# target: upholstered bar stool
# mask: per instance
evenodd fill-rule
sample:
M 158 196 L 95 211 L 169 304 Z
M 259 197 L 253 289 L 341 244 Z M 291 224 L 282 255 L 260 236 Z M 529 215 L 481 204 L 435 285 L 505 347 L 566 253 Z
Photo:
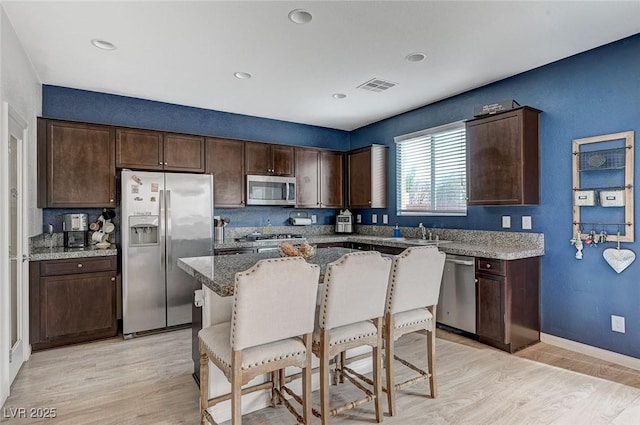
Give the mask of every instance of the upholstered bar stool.
M 381 395 L 381 357 L 382 325 L 391 259 L 382 257 L 377 251 L 349 253 L 327 265 L 313 340 L 313 352 L 320 360 L 321 416 L 323 425 L 329 424 L 331 416 L 369 401 L 374 401 L 377 422 L 382 421 Z M 336 372 L 350 381 L 366 393 L 365 397 L 330 410 L 329 385 L 329 364 L 331 359 L 347 350 L 365 345 L 372 346 L 373 380 L 367 381 L 374 386 L 371 392 L 353 378 L 362 377 L 344 365 L 336 366 Z
M 435 398 L 437 394 L 435 370 L 435 324 L 436 312 L 445 260 L 445 254 L 434 247 L 413 247 L 407 249 L 394 258 L 389 279 L 384 331 L 386 380 L 385 390 L 387 394 L 389 414 L 394 416 L 395 410 L 395 391 L 425 379 L 429 379 L 431 396 Z M 420 330 L 427 330 L 427 372 L 393 354 L 395 341 L 403 335 Z M 394 359 L 418 373 L 417 376 L 401 383 L 394 383 Z
M 274 372 L 289 366 L 302 367 L 302 417 L 296 413 L 297 421 L 309 424 L 311 412 L 311 347 L 319 274 L 319 266 L 308 264 L 301 256 L 261 260 L 248 270 L 235 274 L 234 301 L 231 321 L 203 329 L 198 333 L 201 357 L 200 381 L 201 395 L 201 423 L 216 423 L 207 409 L 222 401 L 231 399 L 232 425 L 241 424 L 241 395 L 257 390 L 271 388 L 273 398 L 282 401 L 295 411 L 284 398 L 280 398 Z M 222 371 L 232 385 L 230 394 L 208 399 L 208 370 L 209 360 Z M 272 378 L 271 382 L 242 389 L 253 377 L 269 373 Z

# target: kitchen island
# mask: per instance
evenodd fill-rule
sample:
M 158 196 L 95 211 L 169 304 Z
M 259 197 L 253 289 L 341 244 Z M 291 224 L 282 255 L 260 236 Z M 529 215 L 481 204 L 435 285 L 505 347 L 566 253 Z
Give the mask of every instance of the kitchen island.
M 178 266 L 194 278 L 194 291 L 202 290 L 203 308 L 193 306 L 192 343 L 192 356 L 194 363 L 194 377 L 199 384 L 199 362 L 198 331 L 202 328 L 225 322 L 230 320 L 233 303 L 233 291 L 235 274 L 248 269 L 262 259 L 273 258 L 279 258 L 280 254 L 276 251 L 271 252 L 216 256 L 210 256 L 183 258 L 178 259 Z M 338 259 L 345 254 L 356 250 L 345 248 L 336 247 L 332 248 L 317 248 L 314 256 L 306 261 L 320 266 L 321 270 L 320 284 L 327 264 Z M 217 367 L 210 365 L 209 372 L 209 395 L 214 397 L 230 392 L 230 386 L 226 378 Z M 243 396 L 242 407 L 244 413 L 254 411 L 270 405 L 270 394 L 266 391 L 261 391 Z M 230 410 L 226 402 L 213 407 L 213 414 L 220 422 L 230 419 Z M 250 386 L 264 382 L 264 376 L 259 376 L 246 385 Z M 365 369 L 360 369 L 361 373 L 366 373 L 370 366 L 364 365 Z M 358 355 L 366 350 L 355 350 L 352 355 Z
M 261 253 L 252 253 L 233 255 L 182 258 L 178 260 L 179 267 L 195 278 L 200 283 L 221 297 L 227 297 L 233 295 L 233 289 L 235 274 L 248 269 L 262 259 L 273 258 L 279 258 L 280 254 L 276 251 Z M 347 253 L 357 251 L 352 249 L 336 247 L 330 248 L 317 248 L 314 256 L 306 261 L 310 263 L 319 265 L 321 269 L 320 273 L 322 278 L 326 265 Z

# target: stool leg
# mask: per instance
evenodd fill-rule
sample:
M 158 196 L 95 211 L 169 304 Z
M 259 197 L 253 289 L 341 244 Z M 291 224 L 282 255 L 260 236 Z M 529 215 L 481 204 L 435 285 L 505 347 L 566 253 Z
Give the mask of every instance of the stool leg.
M 384 336 L 385 344 L 385 366 L 386 378 L 387 400 L 389 415 L 392 416 L 395 414 L 395 395 L 394 372 L 394 339 L 393 330 L 394 322 L 392 313 L 388 313 L 385 326 L 385 338 Z
M 428 335 L 427 342 L 427 360 L 429 376 L 430 390 L 432 398 L 437 398 L 437 390 L 435 370 L 435 339 L 436 334 L 435 329 L 435 323 L 432 330 L 427 331 Z
M 323 329 L 321 330 L 320 347 L 320 390 L 322 425 L 328 425 L 330 413 L 329 404 L 329 372 L 330 374 L 329 365 L 329 333 Z
M 279 399 L 276 392 L 276 388 L 279 388 L 278 383 L 278 381 L 279 371 L 273 371 L 268 375 L 270 375 L 271 387 L 271 407 L 275 407 L 278 403 Z
M 208 409 L 208 389 L 209 385 L 208 378 L 208 355 L 201 350 L 200 363 L 200 395 L 201 425 L 204 425 L 208 422 L 204 415 L 204 411 Z
M 345 378 L 344 377 L 344 373 L 342 370 L 346 365 L 346 351 L 344 351 L 340 353 L 340 367 L 341 371 L 339 375 L 339 383 L 344 383 Z
M 303 400 L 303 413 L 304 423 L 308 425 L 311 423 L 312 412 L 311 409 L 311 399 L 312 395 L 311 386 L 311 380 L 312 378 L 311 373 L 312 351 L 312 334 L 307 334 L 302 337 L 306 348 L 306 355 L 305 366 L 302 372 Z
M 242 420 L 241 415 L 241 388 L 242 384 L 241 365 L 242 357 L 240 351 L 233 351 L 232 356 L 232 380 L 231 395 L 232 425 L 241 425 Z
M 380 396 L 381 396 L 381 355 L 380 351 L 382 344 L 382 318 L 380 317 L 375 319 L 374 323 L 375 323 L 377 330 L 377 341 L 376 345 L 373 349 L 373 373 L 374 385 L 376 422 L 380 423 L 383 419 L 383 415 Z

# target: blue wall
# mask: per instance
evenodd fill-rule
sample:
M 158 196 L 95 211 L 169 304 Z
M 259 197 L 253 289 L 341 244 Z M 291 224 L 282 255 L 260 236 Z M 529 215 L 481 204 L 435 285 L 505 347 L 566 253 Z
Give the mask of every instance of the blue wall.
M 349 146 L 349 133 L 345 131 L 217 111 L 121 96 L 49 85 L 43 85 L 43 99 L 42 112 L 44 117 L 80 121 L 187 133 L 285 144 L 317 147 L 338 150 L 347 150 Z
M 584 259 L 579 261 L 574 258 L 575 250 L 570 244 L 572 215 L 571 146 L 573 139 L 630 130 L 640 133 L 640 34 L 626 39 L 362 128 L 349 133 L 341 131 L 271 120 L 52 86 L 43 86 L 43 115 L 48 117 L 140 127 L 344 150 L 376 143 L 389 145 L 389 209 L 374 210 L 377 214 L 389 213 L 390 223 L 413 226 L 420 222 L 437 227 L 500 230 L 501 215 L 512 215 L 512 230 L 520 231 L 521 215 L 530 215 L 533 219 L 533 231 L 545 233 L 546 254 L 542 259 L 541 298 L 543 332 L 605 349 L 640 358 L 640 259 L 618 275 L 602 259 L 602 250 L 614 244 L 585 249 Z M 466 217 L 408 218 L 395 216 L 395 171 L 393 137 L 399 135 L 471 117 L 474 106 L 509 98 L 541 110 L 541 202 L 539 206 L 517 207 L 470 207 Z M 234 224 L 240 226 L 262 226 L 268 217 L 277 225 L 288 216 L 289 209 L 249 207 L 241 210 L 228 209 L 217 211 L 232 218 Z M 626 334 L 613 333 L 610 329 L 610 314 L 626 317 Z M 329 223 L 335 211 L 314 210 L 321 223 Z M 623 244 L 640 254 L 639 243 Z M 363 213 L 364 223 L 370 223 L 370 211 L 357 211 Z M 634 179 L 640 183 L 637 170 Z
M 640 34 L 624 40 L 596 49 L 359 129 L 351 133 L 351 149 L 375 143 L 389 145 L 391 159 L 395 157 L 394 136 L 470 118 L 474 107 L 504 99 L 515 99 L 522 105 L 528 105 L 542 110 L 540 129 L 541 201 L 540 206 L 514 207 L 470 207 L 467 217 L 408 218 L 395 216 L 395 162 L 391 160 L 389 170 L 389 209 L 373 211 L 379 214 L 389 213 L 391 222 L 414 226 L 420 221 L 430 226 L 492 230 L 500 230 L 502 215 L 512 215 L 512 230 L 520 231 L 521 215 L 532 215 L 533 231 L 544 233 L 546 254 L 542 259 L 541 296 L 541 322 L 543 332 L 613 351 L 640 358 L 640 259 L 619 275 L 604 262 L 602 250 L 616 246 L 610 243 L 593 248 L 585 247 L 583 261 L 575 260 L 575 250 L 570 244 L 572 229 L 572 139 L 634 130 L 637 141 L 640 136 Z M 612 333 L 610 319 L 611 314 L 624 316 L 626 320 L 626 334 Z M 640 255 L 640 243 L 622 244 Z M 638 184 L 639 157 L 636 153 L 634 180 Z M 640 189 L 635 188 L 635 200 L 639 208 Z M 370 223 L 370 211 L 362 218 Z

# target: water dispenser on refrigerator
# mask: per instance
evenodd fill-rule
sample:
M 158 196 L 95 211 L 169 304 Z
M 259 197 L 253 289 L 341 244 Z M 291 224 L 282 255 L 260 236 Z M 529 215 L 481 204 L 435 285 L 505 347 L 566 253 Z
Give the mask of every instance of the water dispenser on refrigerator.
M 159 216 L 129 216 L 129 246 L 139 246 L 156 245 L 159 243 L 158 234 L 158 230 Z

